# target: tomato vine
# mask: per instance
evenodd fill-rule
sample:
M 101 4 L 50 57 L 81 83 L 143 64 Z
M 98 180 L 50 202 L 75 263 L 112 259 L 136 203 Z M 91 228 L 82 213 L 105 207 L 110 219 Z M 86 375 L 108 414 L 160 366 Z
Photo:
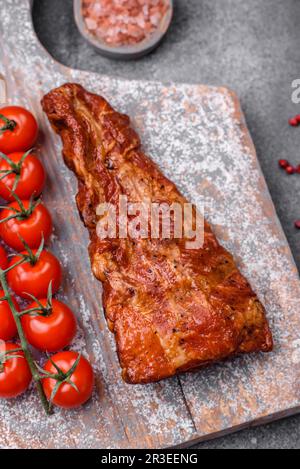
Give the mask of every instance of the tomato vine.
M 37 391 L 44 409 L 47 414 L 50 415 L 54 412 L 51 407 L 50 407 L 42 386 L 42 379 L 32 355 L 21 324 L 21 319 L 19 313 L 16 309 L 9 289 L 6 277 L 7 271 L 10 269 L 2 270 L 0 267 L 0 279 L 1 285 L 5 295 L 5 299 L 6 299 L 9 305 L 15 321 L 20 341 L 21 348 L 23 352 L 32 374 L 33 379 L 35 383 Z M 22 258 L 18 264 L 26 261 Z M 25 315 L 25 310 L 21 313 Z

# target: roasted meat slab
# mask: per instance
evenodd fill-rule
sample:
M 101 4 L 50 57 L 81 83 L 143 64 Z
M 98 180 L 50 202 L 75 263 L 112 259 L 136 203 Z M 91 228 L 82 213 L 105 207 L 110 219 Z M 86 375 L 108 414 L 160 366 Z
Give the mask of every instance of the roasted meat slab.
M 273 350 L 272 338 L 263 307 L 247 281 L 240 273 L 231 255 L 220 245 L 206 222 L 204 226 L 204 243 L 202 247 L 188 250 L 184 239 L 141 239 L 125 238 L 99 239 L 96 229 L 99 217 L 95 211 L 100 203 L 108 202 L 117 206 L 120 195 L 126 195 L 129 202 L 139 202 L 147 198 L 153 202 L 178 203 L 182 205 L 187 202 L 174 185 L 162 174 L 157 166 L 143 153 L 138 135 L 130 126 L 129 118 L 115 111 L 104 98 L 88 92 L 78 84 L 67 84 L 52 91 L 43 98 L 42 105 L 53 128 L 62 137 L 64 161 L 78 178 L 77 204 L 80 215 L 90 234 L 89 251 L 93 273 L 103 284 L 103 305 L 110 330 L 115 334 L 118 353 L 125 380 L 129 383 L 150 383 L 237 354 Z

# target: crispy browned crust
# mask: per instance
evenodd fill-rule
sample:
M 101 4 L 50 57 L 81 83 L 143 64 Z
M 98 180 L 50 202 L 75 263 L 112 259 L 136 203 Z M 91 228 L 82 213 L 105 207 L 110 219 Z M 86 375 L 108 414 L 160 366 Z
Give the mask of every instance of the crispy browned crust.
M 130 383 L 150 383 L 236 354 L 273 350 L 272 337 L 262 305 L 246 280 L 238 270 L 232 257 L 218 242 L 206 222 L 203 248 L 188 250 L 182 240 L 121 239 L 101 240 L 96 235 L 96 208 L 100 202 L 118 203 L 119 195 L 125 194 L 130 201 L 140 201 L 147 196 L 151 201 L 184 204 L 185 200 L 174 184 L 164 177 L 156 165 L 142 152 L 139 137 L 130 126 L 129 118 L 116 112 L 103 98 L 88 92 L 76 84 L 67 84 L 45 95 L 42 105 L 54 129 L 62 138 L 64 159 L 69 168 L 76 174 L 79 184 L 77 203 L 81 217 L 90 234 L 89 253 L 94 274 L 103 284 L 103 304 L 110 329 L 115 333 L 118 352 L 124 379 Z

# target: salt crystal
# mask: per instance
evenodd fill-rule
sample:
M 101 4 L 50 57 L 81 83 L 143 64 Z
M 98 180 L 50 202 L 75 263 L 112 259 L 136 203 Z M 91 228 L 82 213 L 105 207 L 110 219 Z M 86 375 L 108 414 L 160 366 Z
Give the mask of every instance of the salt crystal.
M 161 20 L 161 18 L 160 14 L 156 13 L 157 14 L 151 15 L 150 19 L 151 23 L 155 26 L 158 26 Z
M 136 18 L 137 25 L 141 28 L 144 29 L 145 27 L 145 20 L 143 15 L 142 14 L 138 14 L 140 15 Z
M 123 45 L 136 44 L 152 35 L 159 25 L 164 15 L 170 6 L 166 0 L 84 0 L 82 4 L 82 13 L 87 27 L 92 33 L 112 46 Z
M 89 30 L 93 30 L 97 29 L 97 23 L 94 19 L 90 18 L 86 18 L 86 25 Z
M 92 5 L 92 9 L 91 11 L 96 15 L 100 15 L 103 11 L 103 6 L 99 3 L 94 3 L 96 4 Z

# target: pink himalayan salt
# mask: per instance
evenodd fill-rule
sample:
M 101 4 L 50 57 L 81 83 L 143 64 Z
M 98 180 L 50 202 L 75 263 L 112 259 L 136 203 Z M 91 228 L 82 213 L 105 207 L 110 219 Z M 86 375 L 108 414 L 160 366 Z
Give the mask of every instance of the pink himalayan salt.
M 112 46 L 134 45 L 150 37 L 158 27 L 169 8 L 169 3 L 165 0 L 84 0 L 82 6 L 82 13 L 88 30 L 99 39 Z

